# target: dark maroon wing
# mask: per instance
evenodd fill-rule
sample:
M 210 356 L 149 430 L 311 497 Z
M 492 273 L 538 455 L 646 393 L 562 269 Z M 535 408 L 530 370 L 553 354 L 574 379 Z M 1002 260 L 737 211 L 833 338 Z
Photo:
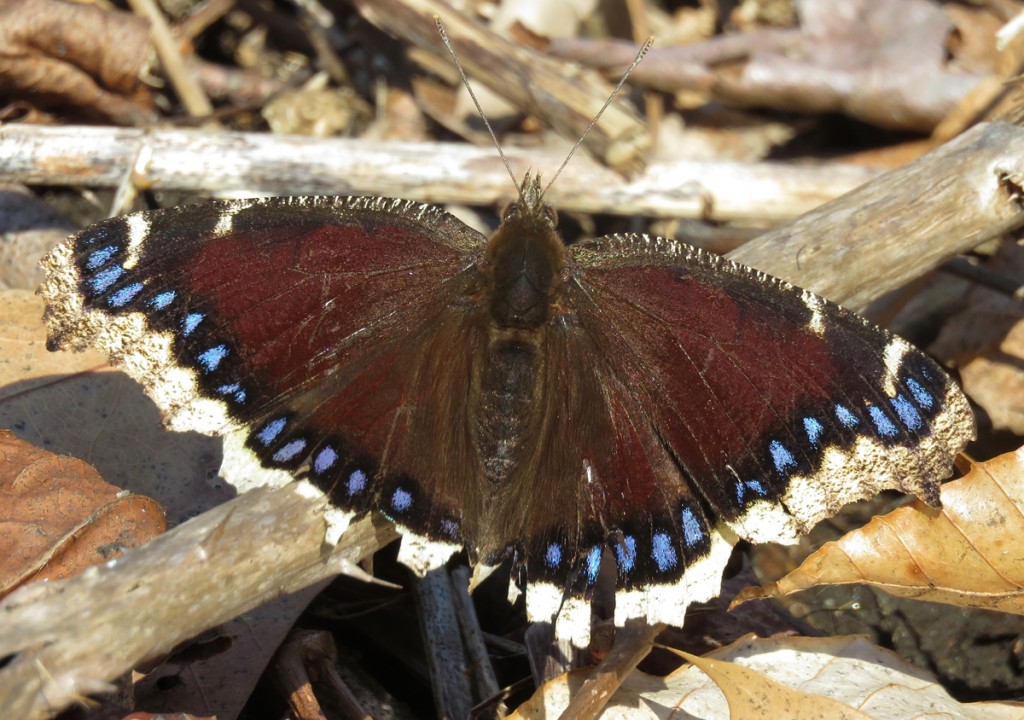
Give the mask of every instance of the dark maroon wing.
M 80 233 L 46 260 L 52 347 L 97 342 L 145 383 L 160 405 L 183 426 L 215 431 L 230 423 L 251 427 L 247 444 L 264 465 L 294 471 L 303 468 L 345 510 L 379 508 L 407 527 L 433 538 L 459 539 L 463 513 L 474 506 L 479 465 L 471 444 L 465 404 L 475 354 L 481 351 L 476 294 L 483 237 L 443 211 L 409 202 L 376 198 L 284 198 L 214 203 L 133 215 L 105 221 Z
M 552 483 L 566 479 L 553 506 L 579 508 L 573 523 L 538 506 L 528 521 L 541 543 L 529 548 L 530 573 L 557 581 L 567 573 L 596 573 L 594 548 L 611 536 L 618 558 L 620 588 L 659 602 L 683 603 L 717 594 L 721 570 L 705 566 L 723 537 L 785 542 L 847 502 L 889 487 L 915 493 L 935 504 L 938 482 L 949 474 L 953 457 L 975 433 L 966 398 L 934 361 L 899 338 L 804 290 L 680 243 L 643 236 L 611 236 L 569 247 L 564 306 L 548 337 L 550 364 L 547 392 L 553 412 L 546 437 L 539 438 L 532 471 Z M 658 607 L 638 608 L 631 598 L 624 612 L 678 623 L 682 613 Z M 676 587 L 679 593 L 648 596 L 651 584 Z M 561 369 L 575 358 L 581 365 L 570 374 Z

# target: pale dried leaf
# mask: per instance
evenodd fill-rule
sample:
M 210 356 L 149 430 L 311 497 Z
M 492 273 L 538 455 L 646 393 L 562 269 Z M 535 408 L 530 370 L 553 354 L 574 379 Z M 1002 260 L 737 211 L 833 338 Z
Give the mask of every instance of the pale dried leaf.
M 695 665 L 685 665 L 663 679 L 636 671 L 626 680 L 600 716 L 603 720 L 624 719 L 782 717 L 874 718 L 878 720 L 896 720 L 954 718 L 965 720 L 1004 720 L 1024 718 L 1024 707 L 1008 703 L 959 703 L 923 671 L 861 637 L 759 639 L 750 635 L 704 656 L 701 663 L 718 674 L 717 684 Z M 543 686 L 509 718 L 522 720 L 558 717 L 571 696 L 591 673 L 585 669 L 558 677 Z M 732 708 L 724 693 L 744 695 L 744 709 Z
M 492 22 L 492 27 L 499 32 L 504 32 L 516 25 L 520 25 L 534 35 L 541 38 L 568 37 L 575 35 L 581 21 L 593 13 L 597 5 L 596 0 L 517 0 L 513 2 L 504 2 L 500 4 L 498 11 Z
M 806 559 L 801 566 L 775 583 L 741 593 L 736 602 L 787 594 L 822 584 L 867 583 L 894 595 L 1007 612 L 1024 613 L 1024 448 L 975 465 L 969 475 L 941 487 L 942 510 L 936 510 L 916 502 L 873 520 L 863 527 L 827 544 Z
M 679 654 L 707 675 L 723 693 L 728 704 L 730 720 L 762 719 L 768 714 L 793 720 L 813 720 L 824 716 L 838 720 L 866 720 L 869 716 L 828 697 L 818 696 L 797 690 L 773 680 L 767 675 L 740 664 L 716 659 L 710 657 L 704 658 L 683 652 Z

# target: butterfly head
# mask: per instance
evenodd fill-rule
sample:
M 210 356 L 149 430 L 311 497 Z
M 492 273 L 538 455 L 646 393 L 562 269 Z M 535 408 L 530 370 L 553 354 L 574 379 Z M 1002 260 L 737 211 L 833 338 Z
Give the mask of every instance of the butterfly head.
M 509 204 L 502 213 L 502 225 L 521 225 L 524 229 L 535 228 L 539 231 L 555 232 L 557 225 L 557 214 L 552 206 L 544 202 L 544 188 L 539 174 L 532 174 L 528 172 L 517 188 L 518 192 L 518 199 Z

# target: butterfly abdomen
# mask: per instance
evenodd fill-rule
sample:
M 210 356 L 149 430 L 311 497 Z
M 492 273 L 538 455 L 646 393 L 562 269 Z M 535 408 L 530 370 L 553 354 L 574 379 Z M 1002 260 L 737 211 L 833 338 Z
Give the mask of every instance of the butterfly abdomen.
M 479 391 L 479 403 L 475 414 L 476 442 L 486 478 L 486 493 L 493 498 L 502 494 L 502 486 L 508 481 L 522 452 L 532 410 L 538 365 L 538 354 L 535 347 L 519 342 L 499 340 L 491 345 L 481 372 Z

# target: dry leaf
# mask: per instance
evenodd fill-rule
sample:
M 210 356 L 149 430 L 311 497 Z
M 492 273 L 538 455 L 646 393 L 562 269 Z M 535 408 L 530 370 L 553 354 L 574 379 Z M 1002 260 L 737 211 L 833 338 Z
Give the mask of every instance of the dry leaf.
M 813 720 L 824 717 L 840 720 L 866 720 L 869 716 L 828 697 L 818 696 L 797 690 L 771 679 L 768 675 L 738 664 L 708 657 L 704 658 L 682 652 L 678 653 L 699 669 L 713 681 L 723 693 L 728 704 L 730 720 L 762 719 L 768 714 L 793 720 Z
M 147 90 L 139 78 L 151 54 L 149 23 L 143 19 L 127 12 L 105 11 L 93 5 L 80 5 L 52 0 L 5 0 L 0 7 L 0 94 L 29 99 L 36 105 L 69 105 L 90 116 L 105 118 L 122 124 L 139 125 L 153 120 Z
M 663 679 L 635 671 L 612 698 L 600 718 L 625 720 L 699 718 L 803 718 L 874 718 L 878 720 L 899 720 L 915 718 L 974 720 L 1004 720 L 1024 718 L 1024 707 L 1008 703 L 959 703 L 923 671 L 861 637 L 759 639 L 749 635 L 696 661 L 715 675 L 714 681 L 696 665 L 685 665 Z M 545 684 L 509 718 L 521 720 L 559 717 L 569 698 L 593 671 L 581 670 L 561 676 Z M 732 704 L 739 697 L 739 707 Z
M 357 134 L 367 123 L 372 112 L 368 104 L 350 88 L 338 88 L 326 87 L 326 75 L 322 73 L 301 88 L 281 92 L 263 106 L 261 113 L 273 132 L 283 134 L 294 134 L 315 137 L 350 136 Z
M 120 489 L 106 483 L 92 467 L 77 459 L 53 455 L 20 440 L 8 431 L 0 430 L 0 595 L 26 582 L 43 579 L 55 579 L 74 574 L 87 567 L 118 557 L 126 549 L 137 547 L 166 529 L 166 521 L 162 510 L 156 502 L 142 496 L 122 495 Z
M 124 374 L 111 368 L 105 355 L 96 351 L 51 353 L 46 350 L 46 329 L 42 322 L 43 306 L 42 300 L 28 291 L 0 291 L 0 428 L 12 429 L 19 438 L 56 453 L 77 457 L 93 465 L 106 480 L 133 493 L 155 498 L 163 505 L 173 525 L 231 497 L 234 491 L 217 478 L 223 452 L 220 440 L 195 433 L 169 433 L 163 428 L 159 411 L 137 383 Z
M 519 38 L 524 31 L 537 38 L 568 37 L 576 34 L 581 22 L 593 14 L 598 3 L 594 0 L 518 0 L 514 2 L 501 2 L 490 26 L 502 34 L 511 29 L 513 37 Z
M 942 510 L 935 510 L 916 502 L 873 520 L 862 528 L 826 545 L 806 559 L 801 566 L 777 582 L 740 592 L 735 602 L 783 595 L 823 584 L 867 583 L 894 595 L 1024 615 L 1024 448 L 984 463 L 976 464 L 968 475 L 941 488 Z

